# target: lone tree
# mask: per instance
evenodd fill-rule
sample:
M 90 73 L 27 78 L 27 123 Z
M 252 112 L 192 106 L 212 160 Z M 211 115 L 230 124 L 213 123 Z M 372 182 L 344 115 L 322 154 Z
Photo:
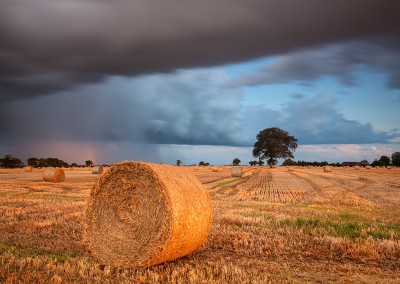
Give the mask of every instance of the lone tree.
M 263 130 L 258 133 L 256 142 L 253 149 L 253 156 L 257 157 L 261 160 L 268 158 L 267 164 L 271 167 L 277 163 L 277 159 L 280 158 L 288 159 L 289 158 L 294 158 L 293 153 L 297 147 L 297 139 L 293 136 L 289 136 L 288 132 L 276 127 L 268 128 Z
M 177 160 L 176 162 L 177 166 L 180 166 L 181 162 L 182 164 L 181 160 Z
M 233 163 L 234 166 L 238 166 L 240 164 L 241 160 L 239 158 L 235 158 L 232 163 Z
M 85 163 L 87 167 L 92 167 L 93 166 L 93 162 L 90 160 L 86 160 Z

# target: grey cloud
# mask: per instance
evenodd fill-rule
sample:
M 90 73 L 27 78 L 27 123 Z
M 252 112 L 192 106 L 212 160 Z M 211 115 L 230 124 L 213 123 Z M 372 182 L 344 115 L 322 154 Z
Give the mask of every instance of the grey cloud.
M 347 120 L 337 109 L 335 99 L 329 95 L 325 94 L 321 94 L 313 97 L 301 99 L 293 99 L 280 111 L 271 110 L 264 106 L 253 106 L 246 109 L 246 113 L 251 112 L 254 120 L 263 121 L 257 124 L 257 129 L 252 128 L 253 134 L 250 130 L 246 132 L 246 137 L 255 139 L 256 134 L 262 129 L 275 126 L 284 129 L 296 137 L 301 145 L 318 144 L 357 144 L 380 143 L 389 143 L 392 138 L 400 137 L 399 134 L 374 131 L 370 123 L 365 124 L 352 120 Z M 246 141 L 250 145 L 252 140 Z
M 16 98 L 22 98 L 51 93 L 58 90 L 67 90 L 84 83 L 98 82 L 111 75 L 127 76 L 160 72 L 168 72 L 180 68 L 215 65 L 246 60 L 274 54 L 279 54 L 310 46 L 359 37 L 395 32 L 400 29 L 400 2 L 396 0 L 339 0 L 331 1 L 309 0 L 251 0 L 241 1 L 221 0 L 189 1 L 170 0 L 166 1 L 155 0 L 135 1 L 118 0 L 114 1 L 54 0 L 4 0 L 0 9 L 0 100 L 4 101 Z M 391 83 L 396 86 L 396 80 Z
M 370 123 L 365 124 L 352 120 L 348 120 L 337 110 L 335 99 L 325 93 L 317 96 L 299 101 L 293 101 L 286 106 L 283 112 L 288 114 L 285 119 L 285 126 L 299 139 L 299 143 L 306 144 L 357 144 L 380 143 L 388 143 L 391 138 L 398 137 L 398 135 L 384 132 L 374 131 Z
M 360 67 L 367 66 L 376 72 L 380 72 L 385 73 L 389 76 L 388 87 L 400 89 L 400 34 L 397 33 L 390 36 L 370 38 L 368 41 L 364 40 L 356 40 L 339 43 L 329 44 L 315 48 L 309 48 L 300 50 L 277 57 L 274 62 L 271 63 L 254 73 L 245 75 L 230 82 L 229 86 L 270 84 L 276 83 L 299 82 L 309 84 L 313 81 L 325 76 L 333 76 L 338 78 L 342 83 L 350 85 L 356 84 L 354 74 Z
M 183 70 L 167 75 L 150 75 L 127 80 L 121 77 L 110 78 L 107 82 L 81 88 L 73 92 L 64 92 L 57 95 L 40 97 L 35 100 L 22 100 L 9 102 L 0 107 L 0 112 L 5 118 L 0 125 L 14 141 L 36 141 L 66 140 L 116 142 L 130 142 L 164 144 L 230 145 L 237 145 L 237 130 L 240 126 L 241 120 L 239 109 L 243 94 L 238 90 L 227 90 L 223 89 L 226 79 L 221 71 L 215 70 Z

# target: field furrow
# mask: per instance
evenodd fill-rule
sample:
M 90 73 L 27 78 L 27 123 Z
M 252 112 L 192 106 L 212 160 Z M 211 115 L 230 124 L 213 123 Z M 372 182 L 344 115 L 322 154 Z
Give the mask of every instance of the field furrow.
M 212 225 L 207 240 L 198 251 L 179 259 L 144 269 L 122 269 L 103 265 L 92 258 L 84 242 L 85 208 L 90 191 L 99 176 L 86 171 L 66 171 L 66 181 L 59 183 L 42 182 L 40 170 L 29 173 L 18 170 L 0 170 L 0 283 L 400 283 L 400 170 L 335 168 L 331 173 L 324 173 L 321 168 L 291 168 L 245 167 L 245 174 L 241 177 L 231 177 L 230 167 L 195 167 L 184 170 L 191 170 L 209 191 L 214 210 Z

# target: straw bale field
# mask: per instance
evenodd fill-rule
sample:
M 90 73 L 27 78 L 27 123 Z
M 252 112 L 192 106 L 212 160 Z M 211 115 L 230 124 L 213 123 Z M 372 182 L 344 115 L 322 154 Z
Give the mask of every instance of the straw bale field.
M 93 259 L 82 241 L 84 222 L 84 211 L 91 189 L 100 176 L 88 170 L 65 170 L 65 181 L 56 183 L 42 181 L 42 171 L 38 169 L 28 172 L 23 169 L 8 170 L 0 168 L 0 283 L 276 283 L 400 283 L 400 169 L 332 168 L 332 172 L 324 172 L 323 168 L 292 168 L 243 167 L 244 174 L 241 178 L 231 177 L 231 167 L 219 167 L 217 172 L 210 167 L 192 168 L 191 171 L 208 190 L 214 209 L 211 231 L 204 245 L 196 252 L 177 260 L 142 269 L 121 269 L 102 265 Z

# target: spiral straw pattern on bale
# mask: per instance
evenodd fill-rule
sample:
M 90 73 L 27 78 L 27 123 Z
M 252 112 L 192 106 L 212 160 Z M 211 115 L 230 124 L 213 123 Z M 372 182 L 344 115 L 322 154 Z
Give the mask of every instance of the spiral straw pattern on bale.
M 206 190 L 194 175 L 184 168 L 166 165 L 126 161 L 114 165 L 101 175 L 91 192 L 86 209 L 85 239 L 93 256 L 103 264 L 123 268 L 137 268 L 146 267 L 175 259 L 186 255 L 196 250 L 204 243 L 210 228 L 212 216 L 212 206 Z
M 65 174 L 63 169 L 59 168 L 58 168 L 48 167 L 50 168 L 46 168 L 43 172 L 42 177 L 44 181 L 55 182 L 61 182 L 65 180 Z

